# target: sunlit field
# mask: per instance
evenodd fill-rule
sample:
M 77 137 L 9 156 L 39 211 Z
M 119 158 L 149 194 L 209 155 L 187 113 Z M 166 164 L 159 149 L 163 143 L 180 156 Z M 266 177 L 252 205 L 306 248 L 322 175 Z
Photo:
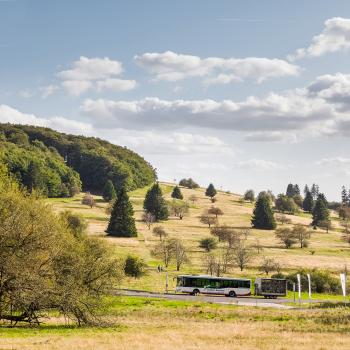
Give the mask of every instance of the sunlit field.
M 190 205 L 190 212 L 183 220 L 173 217 L 166 221 L 153 224 L 150 231 L 141 219 L 143 211 L 142 206 L 147 187 L 128 193 L 133 204 L 139 234 L 137 238 L 118 238 L 106 237 L 105 230 L 107 226 L 109 217 L 105 212 L 106 204 L 101 197 L 95 197 L 97 205 L 93 208 L 81 204 L 82 194 L 72 199 L 51 199 L 47 200 L 55 210 L 71 210 L 84 216 L 89 224 L 88 230 L 89 234 L 99 236 L 113 245 L 116 255 L 123 257 L 130 253 L 143 257 L 149 266 L 147 274 L 139 279 L 125 278 L 122 283 L 121 287 L 161 292 L 165 291 L 165 273 L 158 273 L 157 267 L 162 262 L 151 256 L 151 250 L 160 239 L 153 235 L 152 230 L 155 226 L 160 225 L 164 227 L 168 233 L 170 238 L 181 238 L 189 252 L 190 263 L 183 266 L 178 273 L 173 264 L 168 267 L 170 291 L 176 287 L 173 277 L 180 273 L 206 273 L 203 264 L 204 250 L 199 247 L 199 239 L 210 236 L 209 227 L 199 222 L 199 217 L 204 211 L 212 206 L 211 200 L 204 195 L 205 189 L 192 190 L 181 187 L 184 198 Z M 296 245 L 292 248 L 286 250 L 275 237 L 274 231 L 257 230 L 253 229 L 247 239 L 248 244 L 254 245 L 258 239 L 263 249 L 258 255 L 257 251 L 248 268 L 242 272 L 237 268 L 233 267 L 227 275 L 251 277 L 263 275 L 259 268 L 261 260 L 266 256 L 273 257 L 281 264 L 283 273 L 301 268 L 310 268 L 327 269 L 335 273 L 341 271 L 345 265 L 350 265 L 350 247 L 340 239 L 342 235 L 336 213 L 332 212 L 332 218 L 333 230 L 328 233 L 320 229 L 313 231 L 309 243 L 309 247 L 301 249 Z M 240 201 L 240 195 L 219 191 L 217 195 L 217 201 L 214 205 L 222 209 L 224 215 L 219 218 L 219 223 L 228 225 L 235 228 L 249 228 L 253 208 L 253 204 Z M 311 221 L 311 214 L 301 213 L 297 215 L 288 215 L 293 224 L 299 223 L 305 225 L 309 225 Z M 162 189 L 167 200 L 171 200 L 171 192 L 174 185 L 163 182 Z M 194 193 L 199 200 L 193 203 L 188 198 Z

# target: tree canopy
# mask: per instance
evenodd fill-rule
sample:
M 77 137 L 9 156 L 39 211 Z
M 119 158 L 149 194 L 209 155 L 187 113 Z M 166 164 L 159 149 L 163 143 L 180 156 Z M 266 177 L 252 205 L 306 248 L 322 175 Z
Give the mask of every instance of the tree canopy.
M 154 215 L 156 221 L 169 219 L 168 218 L 169 214 L 168 211 L 167 204 L 164 198 L 163 197 L 162 191 L 159 184 L 156 183 L 147 191 L 144 202 L 144 207 L 145 211 Z
M 270 201 L 266 195 L 259 195 L 257 200 L 253 214 L 252 221 L 252 225 L 254 228 L 261 229 L 271 230 L 276 228 L 276 224 L 272 210 L 270 205 Z
M 171 197 L 175 199 L 179 199 L 182 200 L 183 198 L 183 196 L 179 187 L 180 186 L 175 186 L 172 192 Z

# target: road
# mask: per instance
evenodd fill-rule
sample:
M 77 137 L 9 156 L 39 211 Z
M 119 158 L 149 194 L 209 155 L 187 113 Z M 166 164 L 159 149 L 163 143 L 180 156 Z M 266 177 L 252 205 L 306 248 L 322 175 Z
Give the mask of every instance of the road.
M 206 302 L 211 303 L 228 305 L 249 306 L 266 307 L 282 309 L 291 309 L 294 307 L 286 304 L 294 301 L 290 299 L 266 299 L 262 298 L 246 297 L 230 298 L 222 296 L 206 295 L 201 295 L 195 296 L 184 294 L 177 294 L 171 293 L 167 294 L 144 292 L 145 291 L 123 290 L 119 290 L 118 293 L 123 295 L 132 296 L 151 298 L 161 298 L 169 300 L 189 301 L 198 302 Z

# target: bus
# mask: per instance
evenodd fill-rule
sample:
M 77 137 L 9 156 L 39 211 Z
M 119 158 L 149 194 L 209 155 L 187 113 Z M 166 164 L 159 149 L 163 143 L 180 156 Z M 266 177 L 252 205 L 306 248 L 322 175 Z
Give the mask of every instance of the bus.
M 251 280 L 249 279 L 235 278 L 217 277 L 202 275 L 178 275 L 177 278 L 177 283 L 176 292 L 184 293 L 188 293 L 192 295 L 204 294 L 208 294 L 223 295 L 230 297 L 247 296 L 251 296 Z

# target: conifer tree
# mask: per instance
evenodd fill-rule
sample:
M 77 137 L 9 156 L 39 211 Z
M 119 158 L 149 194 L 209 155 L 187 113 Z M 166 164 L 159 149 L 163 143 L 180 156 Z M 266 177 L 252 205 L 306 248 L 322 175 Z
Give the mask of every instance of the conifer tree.
M 179 187 L 177 186 L 175 186 L 172 192 L 171 197 L 175 199 L 179 199 L 182 200 L 183 198 L 183 196 Z
M 286 194 L 287 196 L 292 198 L 293 197 L 295 193 L 294 192 L 294 185 L 291 183 L 289 183 L 287 187 Z
M 251 220 L 253 228 L 271 230 L 276 228 L 276 224 L 273 213 L 271 208 L 269 198 L 265 195 L 259 195 L 255 207 L 253 214 L 252 221 Z
M 310 192 L 308 185 L 306 184 L 303 191 L 304 192 L 304 196 L 306 196 L 308 192 Z
M 296 195 L 300 195 L 300 189 L 298 184 L 295 184 L 293 187 L 293 197 Z
M 115 199 L 116 198 L 116 194 L 114 186 L 112 181 L 110 180 L 108 180 L 105 185 L 103 191 L 103 195 L 102 193 L 103 198 L 106 202 L 110 202 L 110 201 Z
M 217 192 L 213 184 L 211 182 L 206 190 L 205 195 L 211 198 L 212 199 L 217 193 Z
M 312 212 L 314 205 L 314 201 L 310 191 L 308 191 L 305 196 L 303 203 L 303 210 L 310 213 Z
M 347 205 L 349 201 L 349 198 L 348 193 L 345 187 L 346 186 L 342 186 L 341 195 L 342 203 L 343 205 Z
M 312 225 L 317 227 L 320 222 L 329 221 L 329 211 L 326 204 L 324 195 L 320 194 L 318 197 L 316 202 L 312 213 L 313 214 L 313 218 Z
M 155 183 L 148 191 L 145 198 L 144 203 L 144 209 L 148 212 L 154 215 L 156 221 L 169 219 L 168 218 L 169 215 L 167 205 L 162 193 L 161 189 L 158 183 Z
M 121 187 L 118 192 L 111 214 L 107 230 L 106 231 L 110 236 L 121 237 L 137 237 L 137 232 L 133 215 L 134 213 L 133 208 L 128 196 L 125 188 Z

